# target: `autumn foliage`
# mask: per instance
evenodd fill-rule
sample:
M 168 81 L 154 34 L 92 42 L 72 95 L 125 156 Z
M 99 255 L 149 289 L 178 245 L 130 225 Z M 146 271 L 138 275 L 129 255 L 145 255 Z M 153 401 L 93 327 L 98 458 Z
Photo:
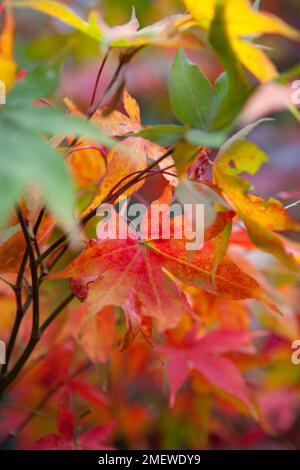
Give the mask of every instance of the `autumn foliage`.
M 3 449 L 131 449 L 300 448 L 300 366 L 292 360 L 293 345 L 300 337 L 298 274 L 300 254 L 299 235 L 300 224 L 295 210 L 300 192 L 294 181 L 281 180 L 280 170 L 266 151 L 272 147 L 267 137 L 272 130 L 286 140 L 299 130 L 300 115 L 296 105 L 286 98 L 280 109 L 263 106 L 272 89 L 274 100 L 283 98 L 300 69 L 295 63 L 280 65 L 280 48 L 299 47 L 300 31 L 279 17 L 280 9 L 272 8 L 272 2 L 241 0 L 194 0 L 155 2 L 150 6 L 138 1 L 129 22 L 120 25 L 127 11 L 122 2 L 106 2 L 106 10 L 87 11 L 80 1 L 6 0 L 0 4 L 0 79 L 6 90 L 6 103 L 0 106 L 0 308 L 0 338 L 7 352 L 0 374 L 0 442 Z M 180 220 L 170 211 L 174 201 L 178 204 L 204 204 L 204 244 L 201 249 L 187 250 L 187 238 L 177 236 Z M 127 238 L 100 237 L 97 228 L 102 216 L 96 210 L 102 203 L 114 205 L 119 214 L 136 202 L 146 207 L 135 230 L 129 218 L 121 216 L 115 224 L 127 229 Z M 154 232 L 149 232 L 155 203 L 165 205 Z M 272 35 L 275 44 L 271 55 L 265 46 L 263 35 Z M 162 237 L 162 224 L 170 223 L 169 237 Z

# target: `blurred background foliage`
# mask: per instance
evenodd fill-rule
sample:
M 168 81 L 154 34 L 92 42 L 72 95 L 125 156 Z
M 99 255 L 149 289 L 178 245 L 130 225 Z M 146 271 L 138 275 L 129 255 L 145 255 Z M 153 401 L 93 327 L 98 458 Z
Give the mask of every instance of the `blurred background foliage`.
M 274 385 L 282 389 L 291 385 L 291 389 L 277 397 L 275 393 L 261 397 L 269 417 L 284 437 L 276 442 L 270 438 L 248 417 L 236 415 L 228 403 L 217 398 L 223 414 L 221 420 L 218 408 L 210 414 L 212 404 L 210 395 L 205 393 L 205 385 L 195 378 L 192 390 L 184 390 L 178 398 L 176 409 L 170 410 L 166 405 L 166 395 L 149 393 L 149 389 L 158 391 L 162 381 L 158 366 L 144 371 L 145 358 L 153 358 L 153 351 L 143 343 L 134 344 L 128 353 L 114 352 L 114 371 L 122 385 L 121 389 L 113 380 L 105 366 L 95 372 L 95 382 L 104 388 L 111 379 L 112 394 L 111 399 L 115 407 L 114 414 L 121 426 L 116 439 L 116 446 L 120 448 L 132 447 L 139 448 L 197 448 L 208 445 L 208 428 L 211 447 L 240 447 L 255 446 L 256 438 L 263 447 L 289 447 L 288 443 L 300 447 L 300 426 L 296 411 L 299 404 L 293 393 L 299 381 L 299 368 L 286 368 L 290 363 L 289 350 L 276 336 L 272 344 L 267 344 L 265 354 L 275 349 L 279 361 L 272 367 L 265 386 Z M 57 64 L 61 69 L 58 86 L 52 98 L 61 108 L 62 99 L 66 96 L 84 111 L 88 108 L 98 68 L 104 54 L 97 42 L 49 17 L 30 10 L 22 9 L 15 12 L 17 24 L 15 57 L 20 69 L 32 70 L 36 67 Z M 300 147 L 299 124 L 283 104 L 292 92 L 288 87 L 281 90 L 271 85 L 262 85 L 257 96 L 245 108 L 240 119 L 240 124 L 247 124 L 262 116 L 275 117 L 275 122 L 260 125 L 250 137 L 270 156 L 270 160 L 252 179 L 260 196 L 274 196 L 299 189 L 300 177 L 299 151 Z M 176 123 L 169 101 L 168 84 L 170 70 L 176 51 L 172 49 L 147 47 L 134 58 L 127 72 L 127 88 L 140 104 L 143 124 Z M 91 9 L 97 9 L 109 25 L 116 26 L 129 21 L 133 5 L 142 28 L 171 14 L 183 12 L 184 8 L 181 0 L 70 0 L 65 2 L 86 19 Z M 281 72 L 300 62 L 300 46 L 288 40 L 272 36 L 263 39 L 263 43 L 270 48 L 270 56 Z M 300 30 L 300 15 L 299 0 L 261 0 L 262 9 L 278 15 L 296 28 Z M 214 81 L 223 70 L 219 61 L 207 50 L 187 50 L 188 56 Z M 113 51 L 98 91 L 99 96 L 107 85 L 117 62 L 117 52 Z M 44 417 L 37 416 L 30 429 L 30 435 L 37 436 L 46 425 Z M 104 405 L 98 408 L 97 417 L 100 422 L 109 419 Z M 291 214 L 300 221 L 299 206 L 291 209 Z M 266 315 L 262 320 L 267 328 L 272 324 L 273 320 Z M 51 300 L 59 290 L 52 286 Z M 55 422 L 51 417 L 50 425 L 55 432 Z M 136 359 L 130 361 L 125 358 L 130 354 Z M 149 192 L 154 188 L 146 185 L 145 191 Z M 53 335 L 59 335 L 59 324 Z M 28 444 L 25 434 L 23 446 Z M 139 385 L 134 383 L 139 374 Z M 84 423 L 91 421 L 88 414 Z M 195 390 L 200 390 L 202 394 L 194 394 Z M 82 414 L 87 409 L 82 406 Z M 1 419 L 5 421 L 5 412 Z
M 51 18 L 30 10 L 16 10 L 18 25 L 16 43 L 16 59 L 20 68 L 31 69 L 38 65 L 61 61 L 63 66 L 56 98 L 60 100 L 63 96 L 67 96 L 83 109 L 87 107 L 102 53 L 97 42 Z M 257 192 L 262 195 L 274 195 L 283 190 L 287 191 L 297 188 L 299 180 L 299 159 L 298 155 L 300 139 L 299 125 L 290 113 L 277 108 L 283 97 L 275 88 L 266 88 L 250 109 L 246 108 L 243 114 L 243 122 L 253 121 L 260 112 L 276 118 L 276 123 L 262 125 L 254 132 L 254 138 L 271 157 L 270 161 L 255 178 Z M 170 107 L 167 87 L 169 74 L 175 51 L 171 49 L 148 47 L 136 56 L 127 73 L 127 85 L 141 105 L 143 123 L 147 124 L 170 123 L 175 120 Z M 130 19 L 133 5 L 142 28 L 171 14 L 183 12 L 183 6 L 180 0 L 96 0 L 75 0 L 66 2 L 86 19 L 91 9 L 97 9 L 109 25 L 113 26 L 125 23 Z M 263 42 L 270 50 L 270 55 L 280 71 L 286 70 L 300 61 L 300 50 L 297 44 L 279 37 L 270 36 L 263 38 Z M 300 24 L 300 12 L 298 0 L 263 0 L 260 5 L 264 10 L 274 13 L 298 29 Z M 220 73 L 222 68 L 216 58 L 206 49 L 188 52 L 189 57 L 198 64 L 213 82 Z M 108 81 L 116 59 L 117 52 L 113 53 L 99 89 L 99 95 L 103 91 Z M 293 210 L 293 215 L 297 216 L 297 210 Z

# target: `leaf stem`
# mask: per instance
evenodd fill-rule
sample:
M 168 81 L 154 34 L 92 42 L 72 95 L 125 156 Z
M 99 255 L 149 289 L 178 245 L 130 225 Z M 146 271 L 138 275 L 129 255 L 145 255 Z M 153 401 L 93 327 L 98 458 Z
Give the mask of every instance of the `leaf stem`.
M 125 52 L 122 52 L 119 57 L 119 61 L 116 69 L 105 91 L 101 97 L 91 106 L 90 106 L 88 114 L 88 118 L 91 118 L 95 112 L 104 102 L 109 95 L 113 87 L 117 82 L 122 70 L 131 60 L 144 46 L 140 46 L 138 47 L 132 47 L 125 50 Z
M 96 97 L 97 92 L 101 76 L 106 63 L 110 53 L 111 49 L 109 48 L 106 53 L 100 65 L 98 72 L 93 90 L 91 101 L 89 106 L 87 114 L 87 118 L 90 119 L 94 113 L 93 110 L 94 104 Z

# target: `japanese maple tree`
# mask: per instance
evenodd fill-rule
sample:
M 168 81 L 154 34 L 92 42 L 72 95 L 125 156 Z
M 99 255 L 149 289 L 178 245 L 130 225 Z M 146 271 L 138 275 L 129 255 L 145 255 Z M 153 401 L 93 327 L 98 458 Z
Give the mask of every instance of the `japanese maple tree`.
M 260 109 L 272 87 L 274 98 L 279 100 L 300 72 L 299 64 L 279 72 L 275 64 L 281 44 L 295 45 L 300 39 L 300 32 L 275 14 L 264 11 L 264 2 L 245 0 L 167 1 L 165 9 L 138 2 L 128 22 L 123 24 L 124 2 L 89 11 L 76 1 L 4 0 L 0 6 L 0 84 L 5 91 L 5 103 L 0 105 L 0 306 L 0 337 L 6 353 L 0 372 L 0 438 L 3 448 L 65 450 L 136 448 L 158 449 L 241 448 L 263 445 L 269 439 L 283 443 L 288 432 L 296 448 L 300 411 L 300 368 L 291 361 L 292 343 L 300 336 L 298 275 L 300 254 L 299 237 L 300 224 L 291 209 L 297 206 L 300 192 L 296 186 L 283 187 L 277 169 L 277 191 L 256 191 L 254 186 L 265 166 L 271 168 L 265 128 L 281 133 L 280 120 L 270 118 L 273 109 Z M 192 228 L 193 214 L 181 218 L 172 212 L 173 203 L 178 207 L 200 205 L 204 207 L 203 247 L 188 249 L 188 236 L 180 231 L 183 223 Z M 284 106 L 290 127 L 299 126 L 300 116 L 296 105 L 286 99 Z M 113 207 L 118 218 L 109 228 L 99 207 Z M 264 43 L 263 35 L 281 36 L 283 43 L 276 41 L 272 57 Z M 136 204 L 145 208 L 136 222 L 124 211 Z M 163 204 L 161 217 L 153 216 L 155 204 Z M 112 230 L 125 231 L 126 237 L 113 237 Z M 169 225 L 168 237 L 163 234 L 165 224 Z M 158 79 L 154 68 L 162 68 Z M 169 14 L 162 19 L 160 9 Z

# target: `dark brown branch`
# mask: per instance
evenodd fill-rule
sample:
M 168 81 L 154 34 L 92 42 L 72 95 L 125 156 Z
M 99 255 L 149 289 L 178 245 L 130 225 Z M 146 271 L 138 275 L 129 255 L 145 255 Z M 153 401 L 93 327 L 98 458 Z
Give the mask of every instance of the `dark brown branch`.
M 28 255 L 29 256 L 31 277 L 32 291 L 33 309 L 33 313 L 32 328 L 31 337 L 39 337 L 39 288 L 38 267 L 33 246 L 34 246 L 34 242 L 35 234 L 32 238 L 29 231 L 28 226 L 21 211 L 19 207 L 16 207 L 16 211 L 18 216 L 23 233 L 26 242 Z
M 41 326 L 39 330 L 39 334 L 35 336 L 31 334 L 31 337 L 24 351 L 16 363 L 13 368 L 2 380 L 0 387 L 0 397 L 8 387 L 15 379 L 23 368 L 39 341 L 43 333 L 59 314 L 73 299 L 75 296 L 73 293 L 68 295 L 68 297 L 62 301 L 59 305 L 49 316 Z
M 16 285 L 15 285 L 9 281 L 4 277 L 1 274 L 0 276 L 0 280 L 10 287 L 11 289 L 15 291 L 16 287 Z
M 24 275 L 27 262 L 29 257 L 29 252 L 27 244 L 26 249 L 21 262 L 17 278 L 15 289 L 16 307 L 16 315 L 14 323 L 10 337 L 8 342 L 6 354 L 6 364 L 3 365 L 1 371 L 1 375 L 3 375 L 7 372 L 10 360 L 15 344 L 18 334 L 23 318 L 29 307 L 32 299 L 32 291 L 30 292 L 24 305 L 23 304 L 22 296 L 23 284 Z M 45 212 L 45 207 L 40 212 L 36 222 L 34 226 L 33 232 L 35 236 L 36 236 L 41 223 Z M 28 231 L 26 225 L 26 233 Z M 19 207 L 17 211 L 20 211 Z M 30 244 L 31 246 L 31 239 Z

